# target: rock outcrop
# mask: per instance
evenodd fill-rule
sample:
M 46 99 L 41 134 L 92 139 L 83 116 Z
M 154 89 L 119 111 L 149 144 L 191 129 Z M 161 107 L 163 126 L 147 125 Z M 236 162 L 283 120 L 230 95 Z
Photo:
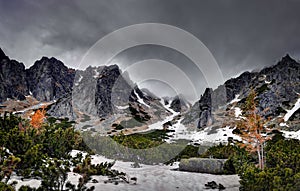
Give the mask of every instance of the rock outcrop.
M 101 72 L 97 80 L 96 93 L 95 98 L 95 102 L 97 109 L 97 113 L 99 117 L 105 117 L 109 115 L 113 114 L 114 105 L 115 106 L 121 106 L 128 105 L 128 101 L 131 94 L 133 88 L 131 86 L 122 76 L 118 66 L 116 65 L 113 65 L 109 66 L 105 66 Z
M 199 109 L 200 113 L 199 117 L 198 128 L 203 128 L 209 126 L 213 123 L 212 108 L 212 94 L 213 90 L 211 88 L 207 88 L 204 93 L 201 97 L 199 101 Z

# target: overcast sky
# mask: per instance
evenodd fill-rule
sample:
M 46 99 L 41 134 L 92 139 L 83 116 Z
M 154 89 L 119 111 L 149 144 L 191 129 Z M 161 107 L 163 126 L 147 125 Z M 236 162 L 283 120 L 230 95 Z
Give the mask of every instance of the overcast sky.
M 88 0 L 44 0 L 0 0 L 0 46 L 8 56 L 21 62 L 28 66 L 32 65 L 34 61 L 44 56 L 55 57 L 61 60 L 70 67 L 77 67 L 82 57 L 90 47 L 102 37 L 122 27 L 134 24 L 151 22 L 173 25 L 189 32 L 203 42 L 213 55 L 221 69 L 225 79 L 235 76 L 246 70 L 250 70 L 274 64 L 287 53 L 296 59 L 300 59 L 300 0 L 253 0 L 249 1 L 235 0 Z M 155 58 L 158 48 L 154 47 L 140 47 L 148 51 L 129 50 L 127 55 L 123 53 L 129 63 L 132 56 L 136 60 L 148 57 Z M 186 59 L 179 53 L 162 48 L 167 60 L 176 62 L 174 57 L 181 61 Z M 123 57 L 119 56 L 119 61 Z

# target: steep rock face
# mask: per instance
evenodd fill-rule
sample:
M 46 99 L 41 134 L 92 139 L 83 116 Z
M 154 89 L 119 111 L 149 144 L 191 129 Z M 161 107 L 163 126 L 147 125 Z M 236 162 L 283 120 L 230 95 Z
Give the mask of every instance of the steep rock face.
M 275 117 L 280 114 L 283 115 L 285 110 L 289 110 L 295 103 L 299 97 L 300 87 L 300 65 L 288 55 L 285 55 L 276 65 L 262 69 L 260 72 L 245 72 L 238 77 L 230 79 L 213 91 L 206 90 L 204 94 L 197 103 L 193 106 L 191 111 L 186 114 L 183 123 L 192 122 L 194 119 L 191 113 L 195 113 L 197 109 L 196 105 L 199 106 L 198 113 L 200 114 L 198 119 L 198 128 L 202 128 L 210 125 L 215 122 L 213 114 L 216 110 L 220 115 L 220 110 L 226 109 L 226 105 L 237 96 L 240 100 L 237 106 L 241 107 L 250 91 L 253 88 L 256 92 L 259 103 L 258 106 L 259 112 L 265 111 L 265 117 Z M 293 120 L 299 120 L 296 116 Z
M 180 99 L 177 95 L 172 101 L 170 105 L 170 108 L 174 110 L 176 112 L 180 112 L 181 110 L 181 104 L 182 106 L 181 101 Z
M 8 98 L 22 100 L 24 100 L 26 95 L 29 93 L 27 85 L 26 78 L 25 66 L 21 63 L 18 62 L 14 60 L 10 60 L 4 53 L 0 48 L 0 102 L 4 101 Z
M 114 105 L 115 106 L 121 106 L 128 105 L 129 96 L 130 96 L 132 89 L 132 88 L 129 84 L 123 77 L 120 72 L 119 67 L 116 65 L 113 65 L 109 66 L 105 66 L 101 72 L 98 79 L 97 80 L 96 92 L 95 101 L 97 109 L 97 113 L 99 117 L 105 117 L 109 115 L 113 114 Z
M 204 93 L 201 97 L 199 101 L 199 109 L 200 113 L 199 117 L 198 128 L 203 128 L 208 126 L 212 124 L 213 123 L 212 110 L 212 94 L 213 90 L 211 88 L 207 88 Z
M 187 111 L 190 107 L 190 103 L 185 99 L 184 98 L 182 95 L 178 95 L 174 97 L 171 101 L 170 108 L 174 110 L 176 112 L 181 112 L 183 113 Z
M 267 109 L 266 115 L 272 117 L 277 114 L 278 109 L 282 108 L 286 110 L 291 109 L 292 106 L 296 101 L 299 97 L 300 89 L 300 64 L 294 60 L 287 54 L 278 64 L 272 67 L 266 68 L 262 70 L 259 74 L 258 79 L 258 84 L 256 84 L 256 92 L 258 93 L 259 103 L 259 107 L 260 111 Z
M 254 76 L 255 78 L 256 73 L 244 72 L 244 73 L 239 76 L 240 77 L 230 79 L 226 81 L 224 85 L 225 85 L 226 93 L 226 101 L 228 102 L 234 99 L 236 95 L 240 93 L 240 92 L 243 88 L 248 87 L 253 78 Z M 220 88 L 219 86 L 218 90 Z
M 90 66 L 83 71 L 81 70 L 77 70 L 76 73 L 72 94 L 73 105 L 76 111 L 84 113 L 95 116 L 97 115 L 97 108 L 95 104 L 95 100 L 97 81 L 99 75 L 103 69 L 103 67 L 92 67 Z
M 67 68 L 62 62 L 52 57 L 52 58 L 43 57 L 42 59 L 35 62 L 33 66 L 26 70 L 27 80 L 28 85 L 29 89 L 32 93 L 35 98 L 41 101 L 49 101 L 57 99 L 61 97 L 70 92 L 71 92 L 73 84 L 75 74 L 75 70 Z
M 49 114 L 52 116 L 57 117 L 66 117 L 70 119 L 70 120 L 74 120 L 76 119 L 76 115 L 73 109 L 72 104 L 72 98 L 70 94 L 66 94 L 65 96 L 61 98 L 55 103 L 49 106 L 47 112 Z
M 151 118 L 148 112 L 152 115 L 159 110 L 165 110 L 158 100 L 160 99 L 156 97 L 147 90 L 141 90 L 131 82 L 127 73 L 122 73 L 117 65 L 109 65 L 111 66 L 89 67 L 83 71 L 77 70 L 72 93 L 73 112 L 80 114 L 85 114 L 105 119 L 107 119 L 114 114 L 141 119 L 143 121 Z M 57 104 L 61 104 L 59 101 Z M 56 113 L 52 113 L 53 116 Z

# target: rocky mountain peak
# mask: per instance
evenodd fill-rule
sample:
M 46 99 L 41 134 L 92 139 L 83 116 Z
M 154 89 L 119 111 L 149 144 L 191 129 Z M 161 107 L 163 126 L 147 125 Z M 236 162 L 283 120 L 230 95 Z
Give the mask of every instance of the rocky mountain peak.
M 60 61 L 55 58 L 42 57 L 41 59 L 35 62 L 33 66 L 26 70 L 27 77 L 27 81 L 29 86 L 29 88 L 32 93 L 34 97 L 41 101 L 49 101 L 61 97 L 67 93 L 71 92 L 75 75 L 75 70 L 67 67 Z
M 8 58 L 2 49 L 0 47 L 0 61 L 6 58 Z
M 64 71 L 68 70 L 68 67 L 64 65 L 64 63 L 57 59 L 53 57 L 50 58 L 46 57 L 42 57 L 41 59 L 35 62 L 33 66 L 29 67 L 31 68 L 29 69 L 42 70 L 45 72 L 54 72 L 58 70 L 62 70 Z M 74 71 L 73 68 L 72 70 Z
M 292 58 L 291 58 L 289 54 L 286 54 L 283 58 L 282 56 L 281 62 L 297 62 Z
M 177 112 L 183 112 L 187 111 L 190 107 L 190 103 L 186 100 L 182 94 L 178 94 L 180 95 L 177 95 L 173 98 L 172 99 L 170 106 L 170 108 Z

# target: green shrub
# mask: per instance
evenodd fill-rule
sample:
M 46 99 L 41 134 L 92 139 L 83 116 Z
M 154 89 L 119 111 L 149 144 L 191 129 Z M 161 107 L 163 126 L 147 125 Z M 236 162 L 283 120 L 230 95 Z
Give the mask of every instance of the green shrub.
M 7 191 L 15 191 L 15 190 L 12 186 L 0 181 L 0 190 Z
M 296 191 L 300 190 L 300 159 L 299 161 L 300 153 L 300 141 L 292 139 L 282 139 L 281 135 L 277 134 L 275 139 L 268 142 L 265 150 L 266 152 L 266 162 L 267 166 L 263 170 L 259 170 L 253 163 L 244 163 L 244 168 L 239 173 L 241 180 L 240 182 L 241 184 L 240 190 L 251 190 L 255 191 L 268 190 L 285 191 L 287 190 L 292 191 Z

